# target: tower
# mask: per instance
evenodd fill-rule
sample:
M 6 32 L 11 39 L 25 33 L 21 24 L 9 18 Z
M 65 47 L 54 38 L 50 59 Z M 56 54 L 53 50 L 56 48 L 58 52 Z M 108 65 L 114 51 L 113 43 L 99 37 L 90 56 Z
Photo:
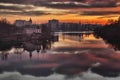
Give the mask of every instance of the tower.
M 32 25 L 32 19 L 30 17 L 29 21 Z

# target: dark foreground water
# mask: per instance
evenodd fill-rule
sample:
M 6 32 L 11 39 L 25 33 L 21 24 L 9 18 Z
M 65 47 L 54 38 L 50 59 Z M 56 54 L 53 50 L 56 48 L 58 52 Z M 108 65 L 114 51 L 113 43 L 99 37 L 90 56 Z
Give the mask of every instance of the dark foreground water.
M 14 46 L 7 50 L 1 51 L 0 52 L 0 80 L 120 80 L 120 56 L 119 51 L 115 51 L 112 47 L 111 45 L 107 44 L 101 39 L 97 39 L 92 35 L 87 36 L 83 36 L 83 38 L 82 39 L 76 36 L 71 36 L 65 35 L 67 36 L 60 36 L 60 38 L 58 42 L 54 42 L 43 44 L 42 43 L 42 48 L 38 43 L 34 44 L 28 42 L 24 43 L 24 49 L 23 46 L 14 47 Z

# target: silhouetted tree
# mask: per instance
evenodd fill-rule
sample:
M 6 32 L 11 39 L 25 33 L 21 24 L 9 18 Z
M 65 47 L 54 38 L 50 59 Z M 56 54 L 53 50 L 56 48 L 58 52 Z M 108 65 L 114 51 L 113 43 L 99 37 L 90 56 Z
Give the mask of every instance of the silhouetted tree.
M 9 35 L 14 32 L 14 28 L 13 25 L 12 25 L 5 19 L 1 19 L 0 22 L 0 35 L 1 33 L 0 37 L 2 35 Z
M 119 44 L 120 46 L 120 22 L 119 21 L 116 21 L 112 22 L 109 24 L 102 26 L 104 27 L 99 27 L 94 30 L 96 31 L 94 31 L 96 36 L 99 37 L 103 38 L 107 43 L 110 43 L 114 46 L 118 47 Z M 119 47 L 118 49 L 120 49 Z

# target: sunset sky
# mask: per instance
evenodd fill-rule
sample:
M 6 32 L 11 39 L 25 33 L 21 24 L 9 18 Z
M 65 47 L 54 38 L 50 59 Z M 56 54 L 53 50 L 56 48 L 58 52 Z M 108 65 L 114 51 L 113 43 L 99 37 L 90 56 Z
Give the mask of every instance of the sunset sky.
M 32 19 L 34 23 L 46 23 L 48 20 L 53 19 L 57 19 L 61 21 L 62 22 L 78 22 L 80 21 L 84 22 L 101 23 L 105 23 L 106 20 L 111 19 L 117 19 L 120 14 L 120 0 L 0 0 L 0 18 L 5 18 L 12 23 L 17 19 L 22 19 L 29 20 L 29 18 L 33 18 Z

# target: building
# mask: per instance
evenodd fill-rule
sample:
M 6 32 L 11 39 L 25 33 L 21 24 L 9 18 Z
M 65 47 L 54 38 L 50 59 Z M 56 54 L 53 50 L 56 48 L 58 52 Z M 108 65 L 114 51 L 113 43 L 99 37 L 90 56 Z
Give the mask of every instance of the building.
M 16 20 L 14 23 L 15 26 L 19 27 L 28 26 L 32 25 L 32 19 L 30 18 L 31 19 L 27 21 L 25 20 Z
M 58 31 L 59 29 L 59 20 L 53 19 L 48 21 L 48 25 L 46 26 L 50 27 L 52 32 Z
M 60 26 L 60 31 L 80 31 L 81 29 L 81 24 L 77 23 L 62 23 Z
M 93 31 L 95 28 L 101 26 L 98 24 L 93 24 L 85 23 L 87 24 L 75 23 L 62 23 L 60 26 L 60 31 Z
M 28 26 L 24 27 L 24 33 L 28 35 L 30 35 L 34 33 L 42 34 L 40 33 L 42 33 L 42 29 L 41 25 L 30 25 L 32 26 Z

